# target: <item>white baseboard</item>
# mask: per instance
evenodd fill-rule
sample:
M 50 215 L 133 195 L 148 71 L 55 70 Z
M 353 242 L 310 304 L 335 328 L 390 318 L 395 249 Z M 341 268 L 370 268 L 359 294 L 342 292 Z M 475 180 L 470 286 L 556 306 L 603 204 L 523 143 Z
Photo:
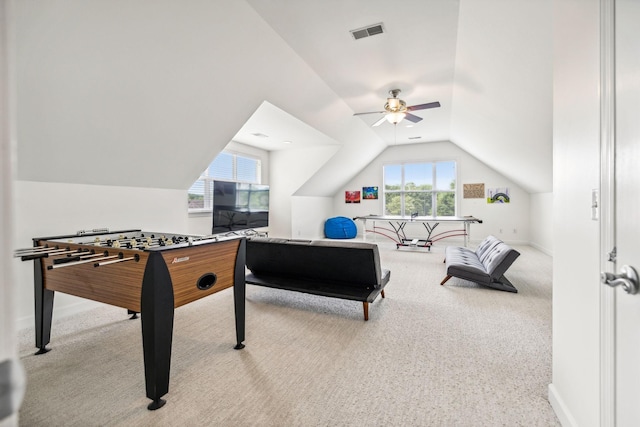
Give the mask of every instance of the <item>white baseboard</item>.
M 65 305 L 59 308 L 56 308 L 54 303 L 53 317 L 57 319 L 68 317 L 68 316 L 84 312 L 102 305 L 101 303 L 89 300 L 82 300 L 79 302 Z M 35 315 L 20 317 L 17 321 L 17 329 L 20 330 L 30 328 L 34 328 L 35 320 Z
M 578 425 L 574 418 L 568 409 L 563 400 L 560 396 L 557 390 L 553 384 L 549 384 L 548 389 L 548 395 L 549 401 L 556 415 L 563 427 L 577 427 Z
M 504 239 L 502 238 L 498 235 L 492 235 L 495 237 L 499 239 L 508 245 L 515 246 L 529 246 L 530 242 L 526 240 L 508 239 Z M 480 243 L 484 240 L 484 238 L 478 239 L 473 238 L 469 240 L 470 245 L 474 245 L 474 246 Z
M 553 252 L 548 249 L 541 246 L 533 242 L 530 242 L 529 245 L 534 248 L 552 257 L 553 257 Z

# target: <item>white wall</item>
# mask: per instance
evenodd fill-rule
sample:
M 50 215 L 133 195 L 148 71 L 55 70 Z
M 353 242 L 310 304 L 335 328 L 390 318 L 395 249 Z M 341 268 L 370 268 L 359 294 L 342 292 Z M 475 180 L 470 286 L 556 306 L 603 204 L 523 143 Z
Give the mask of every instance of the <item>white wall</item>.
M 552 22 L 551 15 L 553 0 L 460 0 L 460 7 L 456 51 L 456 71 L 453 89 L 453 108 L 450 139 L 475 157 L 488 164 L 501 165 L 506 176 L 510 176 L 528 193 L 552 191 L 552 41 Z
M 563 425 L 586 427 L 599 425 L 600 418 L 599 397 L 599 300 L 600 296 L 599 269 L 599 222 L 591 220 L 591 189 L 599 187 L 599 73 L 600 69 L 599 48 L 599 0 L 559 0 L 554 3 L 554 209 L 553 306 L 553 373 L 549 398 Z
M 553 234 L 554 225 L 553 224 L 553 193 L 535 193 L 530 195 L 530 245 L 549 255 L 553 256 L 553 243 L 554 239 Z
M 11 142 L 9 105 L 10 107 L 8 82 L 9 74 L 9 47 L 7 27 L 8 20 L 8 11 L 5 2 L 0 2 L 0 229 L 4 242 L 0 247 L 0 362 L 15 355 L 13 323 L 14 318 L 12 314 L 13 305 L 12 269 L 11 256 L 13 241 L 13 205 L 12 201 L 14 170 L 14 148 Z
M 23 248 L 32 246 L 32 238 L 76 233 L 80 230 L 106 227 L 111 230 L 134 229 L 172 233 L 187 233 L 187 191 L 126 187 L 98 186 L 78 184 L 45 183 L 28 181 L 16 181 L 15 200 L 16 213 L 14 222 L 15 242 L 16 247 Z M 18 294 L 15 312 L 19 327 L 33 327 L 33 262 L 22 262 L 17 257 L 14 261 L 16 287 Z M 67 315 L 85 309 L 94 304 L 83 299 L 59 293 L 55 296 L 54 309 L 54 317 Z
M 206 213 L 193 213 L 189 214 L 188 219 L 188 227 L 187 232 L 188 234 L 201 235 L 205 236 L 211 234 L 212 230 L 212 212 Z
M 0 247 L 0 364 L 8 360 L 13 360 L 11 373 L 13 384 L 9 383 L 9 389 L 5 388 L 7 378 L 1 379 L 0 394 L 3 399 L 2 406 L 3 412 L 9 408 L 14 412 L 10 415 L 5 413 L 0 422 L 1 427 L 18 426 L 18 409 L 22 400 L 22 394 L 18 390 L 24 391 L 17 382 L 18 377 L 17 372 L 20 367 L 20 361 L 18 357 L 18 341 L 16 335 L 16 315 L 15 304 L 17 291 L 12 258 L 14 243 L 14 231 L 13 222 L 14 214 L 13 191 L 13 183 L 15 168 L 15 127 L 11 117 L 15 111 L 13 86 L 9 83 L 13 81 L 13 52 L 10 45 L 10 16 L 12 11 L 8 1 L 0 1 L 0 233 L 2 240 Z
M 513 244 L 527 244 L 530 239 L 530 207 L 529 194 L 513 182 L 450 142 L 439 142 L 393 146 L 388 148 L 342 189 L 334 198 L 334 211 L 336 215 L 350 217 L 383 213 L 382 186 L 382 172 L 383 164 L 396 162 L 456 160 L 458 169 L 458 216 L 471 215 L 483 220 L 483 224 L 472 224 L 470 231 L 472 241 L 479 241 L 491 234 Z M 485 188 L 500 187 L 508 187 L 511 195 L 511 204 L 488 204 L 485 199 L 463 199 L 462 194 L 462 184 L 471 184 L 473 183 L 485 183 Z M 358 204 L 347 204 L 344 200 L 344 190 L 361 190 L 365 186 L 379 186 L 379 200 L 363 200 Z M 408 224 L 406 230 L 410 231 L 409 227 L 414 225 L 419 228 L 414 235 L 424 235 L 424 230 L 420 224 Z M 437 231 L 446 230 L 446 225 L 440 224 Z M 358 221 L 359 233 L 362 233 L 362 224 Z
M 324 224 L 327 218 L 334 216 L 333 209 L 333 198 L 329 197 L 321 197 L 293 196 L 291 205 L 292 210 L 291 238 L 302 239 L 315 239 L 324 238 Z
M 315 218 L 319 222 L 318 208 L 321 213 L 326 209 L 321 201 L 324 197 L 308 197 L 300 199 L 294 198 L 295 192 L 323 165 L 339 150 L 340 146 L 325 146 L 300 149 L 290 149 L 272 152 L 270 159 L 270 204 L 269 235 L 275 237 L 289 238 L 294 237 L 312 237 L 316 235 L 318 224 L 311 222 L 301 222 L 303 217 Z M 306 200 L 310 203 L 299 203 L 298 200 Z M 305 227 L 293 229 L 294 222 L 297 227 Z

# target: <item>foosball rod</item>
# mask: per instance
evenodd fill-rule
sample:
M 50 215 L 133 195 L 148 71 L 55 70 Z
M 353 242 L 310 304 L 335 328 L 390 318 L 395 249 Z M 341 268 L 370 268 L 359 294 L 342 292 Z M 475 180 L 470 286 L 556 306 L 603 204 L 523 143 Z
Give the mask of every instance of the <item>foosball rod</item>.
M 67 257 L 53 259 L 52 264 L 56 265 L 66 263 L 70 263 L 82 260 L 89 258 L 101 257 L 109 255 L 107 251 L 103 251 L 102 253 L 94 253 L 94 251 L 89 252 L 88 250 L 82 250 L 84 251 L 78 252 L 76 256 L 72 256 L 68 255 Z
M 157 247 L 163 246 L 159 243 L 148 244 L 145 242 L 140 242 L 135 246 L 128 244 L 113 245 L 109 246 L 106 242 L 104 244 L 94 245 L 96 248 L 100 248 L 127 249 L 143 249 Z
M 14 253 L 33 252 L 36 251 L 52 249 L 52 247 L 46 246 L 34 246 L 36 247 L 22 248 L 21 248 L 14 250 Z
M 165 239 L 158 238 L 150 239 L 146 239 L 146 238 L 138 240 L 136 239 L 122 238 L 124 239 L 113 239 L 103 240 L 87 243 L 85 245 L 102 246 L 108 246 L 114 242 L 118 242 L 122 245 L 123 244 L 132 243 L 130 242 L 135 241 L 138 245 L 146 243 L 153 244 L 153 242 L 168 241 Z
M 42 247 L 44 248 L 24 249 L 19 249 L 14 252 L 14 257 L 30 256 L 33 255 L 45 254 L 56 251 L 65 250 L 58 247 Z
M 94 263 L 94 267 L 96 267 L 108 265 L 127 261 L 134 260 L 138 262 L 140 258 L 137 254 L 135 256 L 113 260 L 101 262 Z
M 67 249 L 62 250 L 59 252 L 57 251 L 48 253 L 48 255 L 52 257 L 56 257 L 64 255 L 77 254 L 82 254 L 83 252 L 87 252 L 89 251 L 84 249 L 80 249 L 72 250 L 67 248 Z
M 95 257 L 99 257 L 104 256 L 106 255 L 103 253 L 90 253 L 92 254 L 80 255 L 79 258 L 84 259 Z
M 74 251 L 70 251 L 68 248 L 62 249 L 52 248 L 52 250 L 48 251 L 27 252 L 20 254 L 15 254 L 14 257 L 20 257 L 22 261 L 27 261 L 36 259 L 41 258 L 46 258 L 50 256 L 55 257 L 53 256 L 58 256 L 70 253 L 74 253 Z
M 78 261 L 66 263 L 51 265 L 50 265 L 46 268 L 50 270 L 53 269 L 67 267 L 98 261 L 106 260 L 109 259 L 118 258 L 118 255 L 114 255 L 110 256 L 103 256 L 102 258 L 98 258 L 86 259 Z

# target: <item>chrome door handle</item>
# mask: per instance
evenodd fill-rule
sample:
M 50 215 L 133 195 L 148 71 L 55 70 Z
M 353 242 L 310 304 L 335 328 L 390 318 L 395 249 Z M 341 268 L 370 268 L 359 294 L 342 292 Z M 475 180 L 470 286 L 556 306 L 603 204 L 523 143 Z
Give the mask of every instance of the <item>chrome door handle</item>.
M 601 272 L 601 282 L 609 286 L 614 287 L 621 285 L 625 292 L 632 294 L 636 294 L 639 288 L 638 275 L 636 271 L 633 267 L 624 264 L 619 274 L 615 274 L 606 272 Z

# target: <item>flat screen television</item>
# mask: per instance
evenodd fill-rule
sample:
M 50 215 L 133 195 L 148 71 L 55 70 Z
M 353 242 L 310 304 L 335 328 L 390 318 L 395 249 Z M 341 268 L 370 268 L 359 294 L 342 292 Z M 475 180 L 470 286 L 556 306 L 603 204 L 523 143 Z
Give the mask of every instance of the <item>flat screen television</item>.
M 213 181 L 213 221 L 212 234 L 216 234 L 255 229 L 268 226 L 269 216 L 269 185 L 241 183 L 222 181 Z

